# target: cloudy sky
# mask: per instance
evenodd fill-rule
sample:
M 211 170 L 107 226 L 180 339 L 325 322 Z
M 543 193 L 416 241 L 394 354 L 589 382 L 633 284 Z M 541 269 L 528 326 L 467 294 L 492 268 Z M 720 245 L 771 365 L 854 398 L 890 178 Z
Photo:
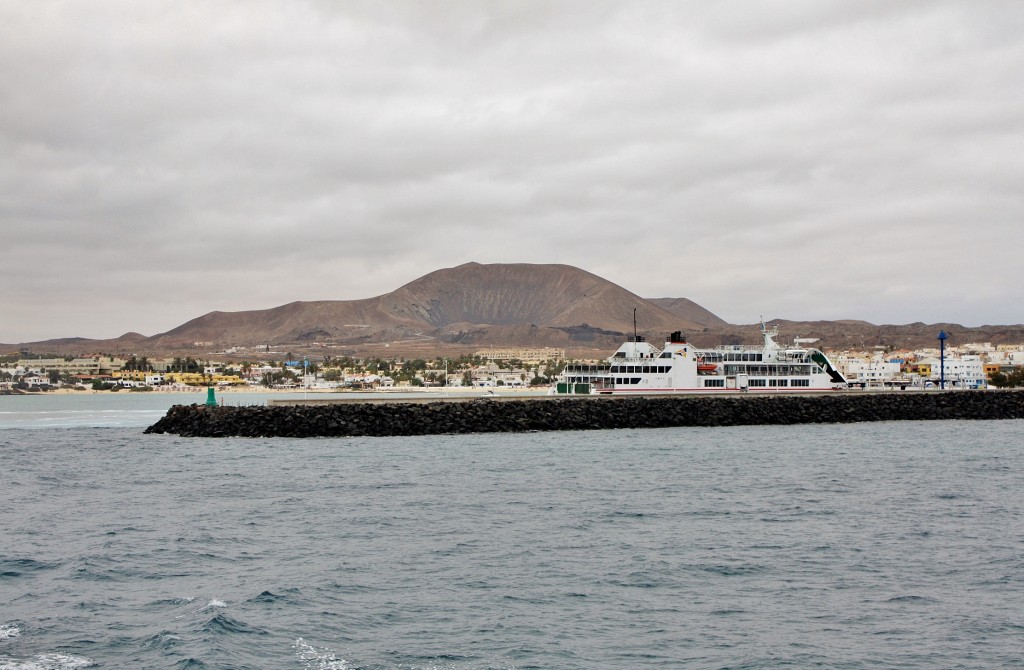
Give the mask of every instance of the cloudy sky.
M 133 330 L 151 336 L 212 310 L 262 309 L 297 300 L 358 299 L 386 293 L 435 269 L 466 263 L 565 263 L 588 270 L 645 297 L 688 297 L 735 324 L 770 318 L 1002 324 L 1024 322 L 1024 2 L 1012 1 L 563 2 L 248 0 L 241 2 L 0 0 L 0 343 L 70 336 L 108 338 Z

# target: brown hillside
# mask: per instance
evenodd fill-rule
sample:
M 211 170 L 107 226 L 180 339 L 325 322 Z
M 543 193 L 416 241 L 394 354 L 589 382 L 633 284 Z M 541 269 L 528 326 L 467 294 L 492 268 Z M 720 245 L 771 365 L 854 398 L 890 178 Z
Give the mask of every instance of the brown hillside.
M 293 342 L 358 339 L 369 333 L 404 326 L 404 322 L 380 310 L 379 297 L 364 300 L 295 302 L 270 309 L 239 312 L 212 312 L 192 320 L 170 331 L 150 338 L 152 343 L 165 346 L 196 341 L 240 344 L 245 345 L 278 342 Z
M 674 314 L 598 276 L 566 265 L 494 264 L 468 264 L 436 271 L 384 295 L 364 300 L 297 302 L 266 310 L 239 312 L 211 312 L 151 339 L 154 345 L 171 346 L 194 342 L 208 342 L 243 345 L 277 342 L 351 342 L 380 341 L 397 333 L 410 337 L 434 336 L 444 338 L 467 328 L 453 329 L 452 324 L 471 324 L 479 328 L 522 326 L 557 329 L 584 326 L 617 333 L 632 332 L 634 308 L 639 330 L 667 333 L 676 329 L 699 329 L 705 324 Z M 556 333 L 542 339 L 553 343 L 566 338 Z
M 632 329 L 633 308 L 637 309 L 638 326 L 647 329 L 697 328 L 703 324 L 679 316 L 650 303 L 617 285 L 590 273 L 568 265 L 490 264 L 469 263 L 453 268 L 436 271 L 404 286 L 382 298 L 395 316 L 419 320 L 440 328 L 455 323 L 466 323 L 502 326 L 521 324 L 555 327 L 564 327 L 588 324 L 593 327 L 629 333 Z
M 647 301 L 660 307 L 690 322 L 694 322 L 708 327 L 723 326 L 728 325 L 726 321 L 691 300 L 684 298 L 648 298 Z
M 703 346 L 760 341 L 758 325 L 731 325 L 686 298 L 645 299 L 591 273 L 568 265 L 488 264 L 471 263 L 435 271 L 386 294 L 362 300 L 295 302 L 269 309 L 238 312 L 211 312 L 149 339 L 133 332 L 112 340 L 70 338 L 0 346 L 0 351 L 32 350 L 53 353 L 151 353 L 215 351 L 228 346 L 287 345 L 292 352 L 324 342 L 352 354 L 399 355 L 408 352 L 423 356 L 471 351 L 486 346 L 555 346 L 575 353 L 583 350 L 606 354 L 633 330 L 634 309 L 639 333 L 658 343 L 673 330 L 683 330 L 691 341 Z M 796 337 L 819 338 L 817 346 L 838 349 L 894 348 L 935 346 L 939 329 L 950 335 L 949 345 L 973 342 L 1024 343 L 1024 325 L 966 327 L 955 324 L 876 325 L 856 320 L 800 322 L 773 320 L 779 326 L 781 343 Z

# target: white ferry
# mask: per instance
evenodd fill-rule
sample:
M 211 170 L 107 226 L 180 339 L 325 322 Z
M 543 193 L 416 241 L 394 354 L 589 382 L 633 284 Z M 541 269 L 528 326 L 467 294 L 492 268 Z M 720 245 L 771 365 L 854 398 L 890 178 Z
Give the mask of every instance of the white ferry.
M 777 328 L 770 329 L 762 322 L 761 329 L 764 340 L 761 346 L 724 345 L 711 349 L 698 348 L 687 342 L 681 331 L 673 332 L 660 350 L 635 334 L 603 363 L 595 365 L 568 364 L 550 389 L 550 394 L 591 394 L 633 395 L 731 391 L 784 393 L 834 390 L 847 387 L 847 381 L 822 351 L 801 347 L 798 339 L 791 348 L 784 348 L 775 342 Z

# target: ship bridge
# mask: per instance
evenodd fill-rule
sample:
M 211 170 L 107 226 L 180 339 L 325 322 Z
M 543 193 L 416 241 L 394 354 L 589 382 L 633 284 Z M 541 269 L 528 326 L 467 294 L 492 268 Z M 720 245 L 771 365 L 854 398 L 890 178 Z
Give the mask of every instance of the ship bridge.
M 637 360 L 655 358 L 661 355 L 661 351 L 648 342 L 643 336 L 631 336 L 628 341 L 622 344 L 611 357 L 611 359 L 620 359 Z

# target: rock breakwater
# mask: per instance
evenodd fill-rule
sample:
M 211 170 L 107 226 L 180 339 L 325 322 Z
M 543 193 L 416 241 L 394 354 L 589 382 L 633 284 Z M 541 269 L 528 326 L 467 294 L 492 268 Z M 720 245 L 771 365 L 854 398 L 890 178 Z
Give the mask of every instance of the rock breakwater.
M 961 391 L 953 392 L 895 392 L 871 394 L 838 393 L 818 396 L 689 396 L 609 398 L 554 398 L 502 401 L 482 399 L 464 402 L 394 403 L 344 403 L 309 406 L 230 406 L 176 405 L 145 433 L 173 433 L 188 437 L 317 437 L 384 436 L 698 426 L 768 425 L 913 420 L 987 420 L 1024 418 L 1024 392 L 998 391 Z

